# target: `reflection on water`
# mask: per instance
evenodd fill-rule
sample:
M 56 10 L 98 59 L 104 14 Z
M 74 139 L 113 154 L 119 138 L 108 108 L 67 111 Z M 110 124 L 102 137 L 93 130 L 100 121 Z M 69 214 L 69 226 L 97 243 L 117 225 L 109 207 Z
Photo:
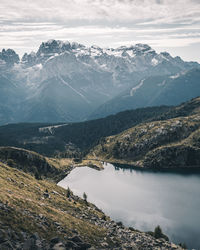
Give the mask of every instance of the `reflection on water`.
M 141 230 L 146 231 L 153 230 L 155 226 L 160 225 L 164 232 L 169 236 L 171 240 L 177 243 L 184 242 L 191 248 L 200 248 L 200 198 L 199 194 L 200 186 L 200 176 L 199 172 L 191 174 L 187 171 L 178 172 L 176 171 L 171 172 L 145 171 L 121 167 L 120 165 L 114 166 L 110 164 L 105 164 L 105 170 L 99 171 L 86 167 L 74 169 L 66 178 L 58 184 L 65 188 L 70 187 L 75 194 L 82 196 L 84 191 L 87 195 L 89 201 L 94 203 L 113 219 L 118 221 L 122 221 L 125 225 L 134 227 Z

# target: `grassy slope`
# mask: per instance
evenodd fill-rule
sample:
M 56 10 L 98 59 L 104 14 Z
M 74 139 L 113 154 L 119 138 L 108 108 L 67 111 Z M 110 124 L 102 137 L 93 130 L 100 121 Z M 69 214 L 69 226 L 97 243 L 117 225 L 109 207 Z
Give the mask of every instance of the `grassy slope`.
M 200 149 L 199 145 L 200 121 L 200 98 L 196 98 L 191 101 L 176 108 L 174 111 L 175 117 L 180 115 L 183 117 L 176 117 L 176 118 L 144 123 L 124 131 L 117 135 L 108 137 L 102 140 L 100 144 L 93 149 L 87 157 L 90 158 L 96 158 L 113 162 L 126 163 L 142 167 L 186 167 L 200 167 Z M 169 115 L 163 114 L 163 119 Z
M 52 124 L 30 124 L 26 123 L 18 124 L 11 124 L 3 126 L 0 126 L 0 146 L 13 146 L 35 151 L 44 155 L 51 156 L 58 154 L 58 152 L 63 152 L 63 155 L 68 157 L 78 152 L 86 152 L 95 145 L 97 145 L 100 138 L 103 137 L 116 134 L 137 124 L 152 119 L 157 119 L 162 113 L 170 110 L 172 108 L 162 106 L 164 107 L 156 107 L 148 108 L 126 111 L 101 119 L 77 123 L 74 123 L 54 128 L 50 131 L 47 129 L 39 129 L 54 125 Z
M 40 178 L 47 178 L 56 180 L 60 180 L 60 179 L 67 174 L 65 174 L 69 169 L 70 171 L 70 166 L 72 163 L 72 159 L 58 159 L 45 157 L 35 152 L 20 148 L 10 147 L 0 147 L 0 161 L 7 164 L 12 167 L 17 169 L 22 170 L 25 172 L 30 173 L 34 176 L 36 175 L 36 172 Z
M 39 181 L 29 174 L 8 166 L 0 162 L 0 185 L 1 189 L 0 196 L 0 201 L 8 205 L 11 209 L 9 213 L 0 213 L 0 220 L 6 225 L 15 230 L 20 230 L 32 233 L 37 232 L 44 238 L 49 239 L 58 234 L 61 238 L 66 235 L 56 229 L 55 222 L 59 223 L 62 227 L 66 229 L 69 235 L 73 235 L 72 230 L 76 229 L 85 240 L 93 244 L 97 242 L 105 236 L 105 230 L 86 221 L 76 218 L 78 214 L 83 214 L 83 211 L 88 211 L 90 208 L 90 213 L 100 217 L 101 218 L 104 213 L 95 210 L 93 205 L 91 204 L 87 206 L 84 201 L 80 199 L 75 203 L 70 199 L 67 198 L 66 192 L 63 188 L 59 187 L 54 183 L 44 180 Z M 46 218 L 48 225 L 42 226 L 38 223 L 36 217 L 40 214 Z M 43 194 L 44 194 L 47 188 L 50 198 L 44 198 Z
M 126 111 L 100 119 L 78 123 L 76 123 L 60 126 L 56 126 L 49 130 L 48 127 L 54 124 L 30 124 L 26 123 L 22 124 L 11 124 L 3 126 L 0 126 L 0 146 L 11 146 L 28 149 L 48 156 L 60 155 L 62 157 L 75 157 L 87 154 L 89 150 L 98 144 L 100 139 L 103 137 L 115 135 L 124 131 L 125 130 L 142 123 L 159 120 L 164 120 L 177 117 L 182 117 L 190 115 L 199 107 L 199 97 L 177 107 L 168 107 L 164 106 L 160 107 L 152 107 Z
M 68 191 L 56 185 L 54 175 L 58 171 L 62 173 L 70 170 L 71 160 L 46 158 L 36 153 L 21 149 L 13 148 L 0 148 L 0 220 L 0 236 L 2 241 L 2 232 L 9 234 L 13 244 L 23 244 L 24 240 L 24 235 L 31 235 L 37 232 L 40 238 L 49 244 L 52 238 L 58 237 L 61 241 L 69 243 L 71 238 L 77 233 L 84 243 L 88 243 L 96 249 L 110 249 L 122 246 L 126 249 L 152 249 L 157 246 L 164 247 L 161 249 L 181 249 L 172 243 L 161 240 L 157 240 L 148 234 L 132 229 L 124 228 L 121 224 L 120 226 L 113 221 L 94 205 L 74 195 L 70 191 L 70 198 L 68 195 Z M 47 163 L 53 170 L 52 174 L 48 176 L 48 171 L 44 170 L 42 166 L 46 166 Z M 36 167 L 43 180 L 37 180 L 33 171 Z M 100 168 L 98 163 L 84 161 L 78 165 L 87 164 L 91 165 L 95 164 Z M 12 163 L 10 167 L 4 162 Z M 76 249 L 87 249 L 77 247 Z M 8 249 L 7 246 L 2 249 Z M 35 164 L 34 169 L 32 163 Z

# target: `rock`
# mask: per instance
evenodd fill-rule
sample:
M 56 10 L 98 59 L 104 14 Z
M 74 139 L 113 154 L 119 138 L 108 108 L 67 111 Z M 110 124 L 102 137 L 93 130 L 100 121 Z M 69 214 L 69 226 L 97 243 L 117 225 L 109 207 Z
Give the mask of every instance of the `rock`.
M 50 196 L 48 192 L 44 192 L 43 194 L 44 198 L 50 198 Z
M 78 234 L 78 232 L 75 228 L 74 230 L 73 228 L 72 233 L 77 234 Z
M 107 248 L 109 246 L 107 242 L 102 242 L 101 245 L 102 247 L 106 247 Z
M 82 242 L 81 243 L 83 242 L 81 238 L 77 235 L 73 236 L 71 239 L 70 237 L 70 241 L 78 243 Z
M 66 250 L 66 249 L 63 243 L 59 242 L 60 243 L 55 244 L 52 249 L 55 250 Z
M 33 238 L 35 240 L 39 240 L 40 239 L 38 233 L 37 232 L 35 233 L 30 237 Z
M 78 246 L 80 250 L 85 250 L 90 248 L 92 246 L 90 244 L 86 243 L 79 243 Z
M 78 246 L 75 242 L 69 241 L 68 240 L 66 244 L 65 242 L 65 247 L 68 249 L 72 248 L 73 249 L 77 249 L 78 247 Z
M 36 247 L 36 243 L 34 239 L 32 238 L 30 238 L 26 240 L 23 245 L 23 250 L 38 249 Z
M 54 226 L 60 227 L 61 225 L 61 224 L 57 222 L 53 223 L 56 225 Z
M 60 194 L 56 191 L 54 189 L 51 193 L 55 195 L 59 195 Z
M 15 249 L 10 241 L 7 241 L 5 242 L 0 245 L 0 249 L 3 250 L 14 250 Z
M 60 242 L 60 239 L 57 237 L 55 237 L 50 240 L 51 244 L 56 244 Z
M 171 243 L 171 248 L 174 249 L 178 249 L 178 246 L 173 243 Z
M 0 229 L 0 244 L 6 241 L 7 239 L 5 231 L 2 229 Z

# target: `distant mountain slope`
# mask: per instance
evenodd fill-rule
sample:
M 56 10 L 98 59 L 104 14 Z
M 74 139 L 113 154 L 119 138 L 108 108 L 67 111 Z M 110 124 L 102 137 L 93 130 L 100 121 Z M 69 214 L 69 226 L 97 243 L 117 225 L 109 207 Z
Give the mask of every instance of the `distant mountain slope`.
M 138 85 L 131 88 L 99 107 L 91 116 L 89 117 L 93 119 L 106 116 L 112 114 L 128 109 L 133 109 L 141 107 L 153 106 L 164 105 L 177 105 L 192 98 L 196 97 L 200 95 L 200 69 L 193 69 L 183 73 L 174 75 L 166 76 L 152 76 L 144 79 L 139 82 Z
M 96 158 L 107 161 L 123 163 L 128 163 L 138 167 L 151 168 L 184 168 L 191 167 L 200 168 L 200 98 L 197 98 L 178 107 L 163 116 L 162 118 L 169 118 L 170 112 L 174 112 L 176 118 L 150 122 L 146 123 L 142 123 L 129 129 L 124 131 L 120 134 L 102 139 L 98 146 L 95 147 L 90 153 L 88 157 Z M 185 114 L 184 116 L 177 117 L 178 114 Z
M 13 124 L 2 126 L 0 126 L 0 146 L 12 146 L 24 148 L 38 152 L 47 155 L 54 155 L 62 152 L 68 156 L 79 155 L 89 150 L 93 146 L 97 144 L 100 138 L 118 133 L 139 123 L 154 119 L 158 119 L 164 113 L 172 109 L 171 107 L 163 106 L 159 107 L 147 108 L 123 112 L 116 115 L 101 119 L 77 123 L 60 124 L 26 123 Z
M 57 40 L 52 40 L 42 43 L 36 53 L 24 54 L 21 60 L 17 54 L 11 49 L 5 50 L 4 48 L 0 54 L 0 89 L 3 85 L 4 92 L 0 97 L 0 124 L 15 122 L 68 122 L 81 121 L 85 119 L 101 105 L 123 92 L 127 89 L 136 87 L 139 81 L 150 76 L 161 75 L 174 75 L 196 67 L 200 67 L 198 63 L 192 62 L 184 62 L 180 57 L 173 57 L 169 54 L 165 52 L 158 54 L 149 46 L 145 44 L 137 44 L 133 46 L 122 46 L 116 49 L 108 48 L 107 49 L 96 46 L 87 47 L 81 44 L 75 43 L 64 42 Z M 3 100 L 3 95 L 7 97 L 5 104 Z M 11 82 L 13 88 L 11 90 Z
M 101 138 L 117 134 L 125 130 L 142 123 L 154 121 L 165 120 L 178 117 L 185 117 L 198 114 L 200 111 L 199 97 L 191 100 L 176 107 L 170 107 L 166 106 L 142 108 L 140 109 L 126 111 L 100 119 L 77 123 L 64 123 L 60 124 L 38 123 L 23 123 L 0 126 L 0 146 L 11 146 L 29 149 L 49 156 L 56 155 L 60 155 L 70 157 L 80 157 L 86 154 L 92 148 L 100 142 Z

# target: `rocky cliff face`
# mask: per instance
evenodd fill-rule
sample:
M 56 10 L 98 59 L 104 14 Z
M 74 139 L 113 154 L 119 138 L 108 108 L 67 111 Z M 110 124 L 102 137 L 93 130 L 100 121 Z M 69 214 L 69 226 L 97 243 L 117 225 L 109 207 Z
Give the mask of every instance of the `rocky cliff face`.
M 200 167 L 199 129 L 200 128 L 199 97 L 190 102 L 183 105 L 176 109 L 177 112 L 185 111 L 188 114 L 184 117 L 178 117 L 171 119 L 146 123 L 141 124 L 125 131 L 115 136 L 108 137 L 102 140 L 98 146 L 91 151 L 91 154 L 101 159 L 122 162 L 129 163 L 135 166 L 150 168 L 160 168 L 193 167 Z M 190 106 L 194 106 L 191 111 Z
M 1 53 L 0 51 L 0 59 L 2 63 L 2 64 L 6 64 L 8 66 L 12 66 L 16 63 L 19 63 L 20 59 L 18 55 L 15 51 L 11 49 L 6 49 L 8 50 L 3 49 Z

